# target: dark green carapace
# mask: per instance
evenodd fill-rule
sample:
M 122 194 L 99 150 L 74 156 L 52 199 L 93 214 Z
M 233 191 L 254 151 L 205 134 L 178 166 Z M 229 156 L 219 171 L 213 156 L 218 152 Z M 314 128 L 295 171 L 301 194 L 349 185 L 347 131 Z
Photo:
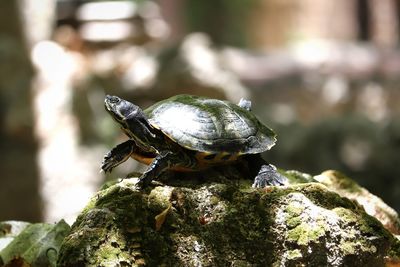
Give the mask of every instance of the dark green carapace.
M 193 150 L 210 153 L 221 153 L 225 152 L 232 153 L 250 154 L 260 153 L 269 149 L 273 146 L 276 140 L 274 132 L 259 122 L 253 114 L 241 106 L 230 103 L 231 102 L 186 95 L 178 95 L 155 104 L 145 111 L 151 124 L 163 132 L 180 145 L 186 148 Z
M 150 166 L 140 178 L 139 185 L 143 187 L 167 170 L 184 171 L 197 171 L 217 165 L 226 164 L 238 161 L 247 161 L 255 178 L 254 187 L 263 187 L 267 185 L 281 185 L 286 183 L 286 179 L 276 171 L 275 167 L 267 163 L 261 158 L 260 153 L 270 149 L 276 142 L 275 133 L 256 118 L 251 112 L 251 102 L 242 99 L 237 105 L 229 102 L 220 100 L 188 95 L 178 95 L 157 103 L 143 111 L 137 106 L 116 96 L 105 96 L 105 108 L 120 125 L 122 129 L 130 139 L 114 148 L 104 156 L 101 168 L 106 172 L 125 161 L 130 157 Z

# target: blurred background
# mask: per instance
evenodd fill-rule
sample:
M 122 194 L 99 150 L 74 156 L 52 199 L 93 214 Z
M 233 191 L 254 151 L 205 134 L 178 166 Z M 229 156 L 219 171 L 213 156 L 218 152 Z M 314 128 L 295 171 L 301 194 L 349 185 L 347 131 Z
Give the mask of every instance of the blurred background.
M 236 102 L 243 97 L 253 101 L 253 113 L 278 133 L 278 143 L 264 158 L 281 168 L 295 169 L 315 175 L 327 169 L 335 169 L 345 173 L 400 212 L 400 197 L 400 61 L 399 38 L 400 2 L 395 0 L 247 0 L 214 0 L 210 1 L 182 0 L 151 1 L 147 0 L 101 1 L 66 0 L 13 0 L 0 3 L 0 220 L 56 221 L 64 217 L 70 223 L 104 181 L 143 167 L 130 160 L 116 169 L 112 175 L 99 174 L 99 167 L 104 153 L 126 138 L 102 107 L 105 94 L 116 94 L 145 108 L 154 102 L 179 93 L 197 94 Z

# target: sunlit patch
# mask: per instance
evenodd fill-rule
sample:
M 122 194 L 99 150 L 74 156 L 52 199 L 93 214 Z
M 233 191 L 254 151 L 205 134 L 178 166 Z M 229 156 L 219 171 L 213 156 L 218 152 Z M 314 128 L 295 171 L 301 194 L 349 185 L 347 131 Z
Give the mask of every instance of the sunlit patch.
M 184 60 L 188 66 L 188 70 L 194 79 L 195 79 L 200 83 L 209 86 L 219 88 L 224 91 L 227 98 L 235 102 L 240 100 L 243 96 L 245 99 L 248 95 L 246 88 L 242 85 L 236 76 L 231 72 L 223 68 L 221 63 L 220 56 L 212 47 L 212 43 L 210 39 L 207 35 L 200 33 L 193 33 L 186 36 L 183 41 L 181 48 L 181 53 Z
M 325 101 L 330 104 L 335 104 L 343 102 L 347 100 L 349 96 L 349 86 L 348 82 L 345 77 L 339 75 L 335 75 L 333 76 L 328 78 L 325 84 L 322 89 L 322 96 Z
M 116 22 L 89 22 L 84 24 L 80 29 L 80 33 L 82 37 L 86 40 L 91 41 L 118 41 L 127 39 L 135 33 L 135 28 L 133 24 L 127 22 L 120 21 Z
M 145 27 L 146 31 L 151 37 L 156 38 L 165 38 L 169 35 L 170 31 L 170 29 L 164 20 L 156 18 L 154 19 L 149 19 L 149 20 L 145 22 Z
M 345 164 L 350 167 L 354 170 L 360 170 L 365 167 L 370 156 L 372 152 L 371 144 L 364 140 L 357 138 L 347 138 L 343 144 L 340 149 L 340 155 Z
M 374 121 L 380 121 L 386 118 L 388 114 L 387 101 L 387 97 L 386 93 L 384 89 L 381 85 L 374 83 L 368 83 L 362 91 L 360 95 L 357 100 L 357 109 L 363 113 L 369 118 Z
M 36 67 L 41 70 L 41 75 L 47 75 L 43 78 L 56 80 L 61 78 L 64 82 L 78 67 L 71 54 L 69 54 L 65 51 L 63 47 L 54 42 L 50 41 L 43 41 L 38 43 L 33 47 L 31 55 L 32 61 Z
M 154 83 L 159 66 L 158 62 L 153 57 L 143 54 L 135 60 L 134 64 L 131 64 L 122 78 L 122 82 L 125 88 L 139 87 L 148 88 Z
M 126 19 L 134 16 L 137 11 L 137 5 L 132 1 L 106 1 L 104 2 L 93 2 L 84 4 L 79 8 L 77 12 L 77 16 L 79 20 L 111 20 Z
M 282 103 L 275 103 L 277 104 L 272 104 L 269 110 L 268 110 L 274 119 L 276 121 L 281 124 L 287 125 L 294 122 L 297 119 L 296 116 L 297 115 L 294 109 L 290 104 Z
M 34 101 L 35 117 L 35 129 L 39 142 L 39 155 L 38 162 L 40 174 L 40 192 L 43 203 L 43 211 L 44 221 L 53 222 L 64 218 L 68 223 L 72 223 L 98 187 L 98 165 L 93 163 L 98 162 L 99 148 L 84 149 L 79 147 L 78 136 L 78 127 L 76 119 L 72 113 L 72 81 L 80 74 L 81 66 L 80 58 L 74 53 L 68 52 L 56 43 L 49 41 L 44 41 L 37 44 L 33 49 L 31 56 L 38 75 L 34 81 L 35 93 Z
M 196 132 L 201 130 L 202 124 L 198 122 L 198 117 L 196 112 L 192 112 L 191 110 L 187 110 L 183 109 L 179 105 L 175 107 L 170 107 L 164 111 L 157 115 L 157 121 L 162 122 L 163 129 L 171 128 L 171 131 L 178 131 L 182 133 L 189 132 Z

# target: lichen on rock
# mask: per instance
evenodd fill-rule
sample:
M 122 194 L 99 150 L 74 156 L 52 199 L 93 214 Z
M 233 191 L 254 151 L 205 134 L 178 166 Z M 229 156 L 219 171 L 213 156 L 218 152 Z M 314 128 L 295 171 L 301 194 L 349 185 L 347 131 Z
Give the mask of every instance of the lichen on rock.
M 330 192 L 320 186 L 308 184 L 297 192 L 287 194 L 276 210 L 274 229 L 280 245 L 285 252 L 277 258 L 279 265 L 285 266 L 298 263 L 300 257 L 304 264 L 316 266 L 341 266 L 345 265 L 360 266 L 365 266 L 369 264 L 373 266 L 383 265 L 383 258 L 379 258 L 379 255 L 384 255 L 391 246 L 386 242 L 392 238 L 390 233 L 385 230 L 378 221 L 367 215 L 358 207 L 350 201 L 343 198 L 343 202 L 331 202 L 335 206 L 328 207 L 324 205 L 325 199 L 321 202 L 311 196 L 315 190 L 324 192 L 326 198 L 336 199 L 335 193 Z
M 315 176 L 315 180 L 327 186 L 329 189 L 334 191 L 343 196 L 353 200 L 363 207 L 368 214 L 376 218 L 388 229 L 395 234 L 400 234 L 400 220 L 397 212 L 385 203 L 378 197 L 372 194 L 367 190 L 359 185 L 354 181 L 340 172 L 330 170 L 322 173 L 322 174 Z
M 333 191 L 325 185 L 316 182 L 315 177 L 299 173 L 281 171 L 290 178 L 292 184 L 287 186 L 253 189 L 249 180 L 213 180 L 208 177 L 201 182 L 194 183 L 193 180 L 180 180 L 178 185 L 154 185 L 141 192 L 135 186 L 137 179 L 126 179 L 99 192 L 91 201 L 73 225 L 71 234 L 65 239 L 60 252 L 59 266 L 258 266 L 383 266 L 387 258 L 396 260 L 400 255 L 400 241 L 375 218 L 367 214 L 361 205 Z

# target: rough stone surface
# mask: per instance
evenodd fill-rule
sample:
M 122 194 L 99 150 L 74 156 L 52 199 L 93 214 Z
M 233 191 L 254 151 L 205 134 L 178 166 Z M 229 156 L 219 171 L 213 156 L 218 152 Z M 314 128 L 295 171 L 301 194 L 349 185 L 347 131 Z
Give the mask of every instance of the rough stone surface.
M 137 190 L 135 186 L 136 178 L 126 179 L 100 191 L 85 208 L 72 227 L 71 234 L 65 239 L 60 252 L 59 266 L 271 266 L 382 266 L 389 260 L 396 261 L 400 255 L 400 241 L 376 219 L 366 213 L 361 205 L 337 194 L 321 183 L 312 182 L 314 177 L 296 172 L 285 172 L 293 184 L 285 187 L 271 187 L 263 189 L 252 189 L 250 181 L 241 180 L 195 183 L 191 180 L 179 181 L 179 185 L 155 185 L 142 192 Z
M 400 233 L 400 220 L 398 215 L 396 211 L 390 207 L 378 197 L 372 194 L 367 190 L 359 185 L 348 177 L 336 171 L 329 170 L 331 171 L 324 171 L 321 175 L 315 176 L 315 180 L 327 186 L 329 189 L 334 191 L 343 196 L 355 201 L 363 207 L 368 214 L 376 218 L 389 230 L 393 233 L 399 235 Z

